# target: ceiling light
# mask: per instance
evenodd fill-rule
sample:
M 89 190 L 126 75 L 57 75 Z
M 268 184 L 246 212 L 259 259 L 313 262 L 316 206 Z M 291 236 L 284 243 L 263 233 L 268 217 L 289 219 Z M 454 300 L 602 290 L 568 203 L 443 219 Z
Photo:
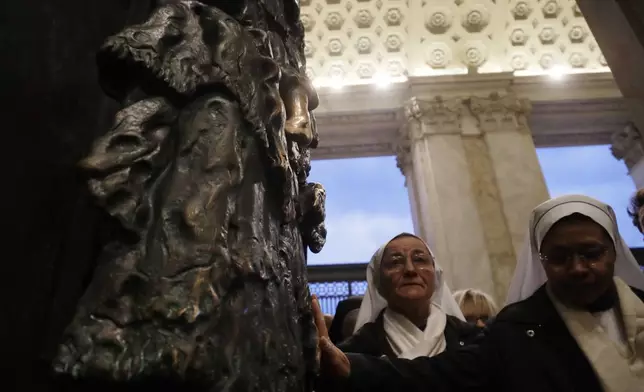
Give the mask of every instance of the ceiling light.
M 548 69 L 548 74 L 552 79 L 556 80 L 560 80 L 565 76 L 566 72 L 565 68 L 559 65 L 554 65 L 549 71 Z
M 340 90 L 344 87 L 344 83 L 342 78 L 337 77 L 335 78 L 331 78 L 329 81 L 329 86 L 335 90 Z

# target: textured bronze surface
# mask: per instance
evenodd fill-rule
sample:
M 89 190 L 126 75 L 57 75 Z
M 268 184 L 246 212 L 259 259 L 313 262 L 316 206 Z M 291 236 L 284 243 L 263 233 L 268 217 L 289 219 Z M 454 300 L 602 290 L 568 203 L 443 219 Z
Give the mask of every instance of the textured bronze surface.
M 97 56 L 103 90 L 123 104 L 110 130 L 96 141 L 91 154 L 79 164 L 88 175 L 90 190 L 100 205 L 120 222 L 123 229 L 102 251 L 99 264 L 61 343 L 53 368 L 60 374 L 125 383 L 167 378 L 199 382 L 213 391 L 309 391 L 315 370 L 315 335 L 306 276 L 306 247 L 317 253 L 325 242 L 324 213 L 325 192 L 321 185 L 306 182 L 310 167 L 309 149 L 318 145 L 313 110 L 318 105 L 317 95 L 304 74 L 303 34 L 297 0 L 223 1 L 219 2 L 163 1 L 144 23 L 127 28 L 108 39 Z

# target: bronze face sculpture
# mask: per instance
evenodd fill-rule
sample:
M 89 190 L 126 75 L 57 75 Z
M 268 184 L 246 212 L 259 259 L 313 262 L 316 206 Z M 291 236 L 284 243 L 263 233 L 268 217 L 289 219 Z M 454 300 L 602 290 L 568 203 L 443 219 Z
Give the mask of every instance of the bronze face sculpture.
M 317 95 L 304 74 L 303 35 L 297 0 L 238 1 L 226 2 L 164 1 L 143 24 L 131 26 L 108 39 L 97 58 L 105 91 L 123 104 L 110 130 L 97 141 L 89 156 L 81 162 L 96 200 L 121 224 L 122 230 L 102 252 L 101 261 L 64 336 L 54 365 L 57 373 L 122 382 L 161 378 L 194 381 L 213 391 L 309 391 L 315 368 L 315 335 L 306 276 L 306 248 L 319 253 L 325 241 L 324 214 L 325 192 L 321 185 L 306 182 L 310 167 L 310 148 L 316 148 L 318 137 L 312 112 L 318 104 Z

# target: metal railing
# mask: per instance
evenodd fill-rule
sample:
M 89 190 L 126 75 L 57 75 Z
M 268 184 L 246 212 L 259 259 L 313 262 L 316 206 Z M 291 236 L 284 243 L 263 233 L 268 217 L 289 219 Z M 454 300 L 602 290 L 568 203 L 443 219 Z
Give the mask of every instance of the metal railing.
M 367 263 L 361 263 L 359 264 L 345 264 L 318 266 L 308 266 L 308 273 L 309 287 L 312 294 L 316 294 L 323 312 L 327 314 L 333 315 L 339 302 L 351 296 L 363 296 L 367 288 L 366 275 Z

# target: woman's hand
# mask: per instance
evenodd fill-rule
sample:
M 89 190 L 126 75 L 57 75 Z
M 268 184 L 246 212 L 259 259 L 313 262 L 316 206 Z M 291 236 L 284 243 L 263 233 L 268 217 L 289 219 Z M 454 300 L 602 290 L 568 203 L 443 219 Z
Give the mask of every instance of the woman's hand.
M 320 307 L 316 296 L 313 296 L 312 303 L 313 314 L 318 335 L 318 361 L 320 365 L 321 373 L 322 377 L 341 378 L 347 378 L 350 373 L 350 363 L 346 355 L 330 341 L 324 317 Z

